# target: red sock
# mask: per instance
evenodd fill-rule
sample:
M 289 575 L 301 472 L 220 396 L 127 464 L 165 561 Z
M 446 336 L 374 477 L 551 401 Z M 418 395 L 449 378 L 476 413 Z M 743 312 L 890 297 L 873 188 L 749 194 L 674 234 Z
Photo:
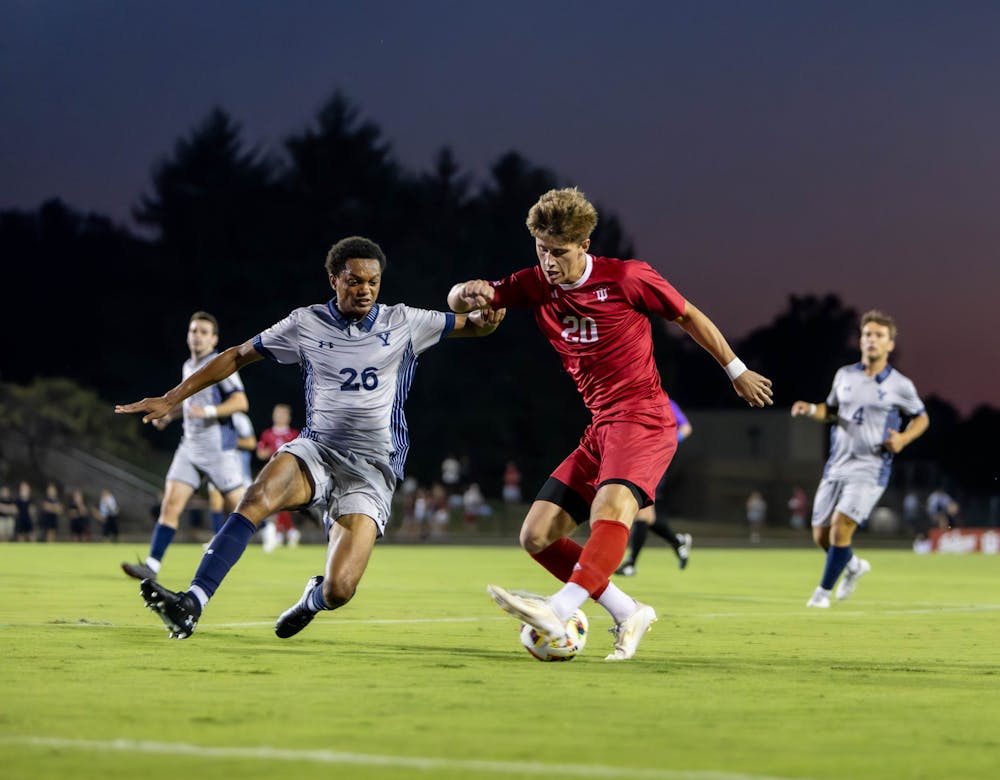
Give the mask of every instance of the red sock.
M 573 568 L 583 551 L 583 546 L 566 536 L 557 540 L 539 553 L 532 554 L 532 558 L 563 583 L 567 582 L 573 572 Z
M 559 539 L 543 551 L 532 555 L 532 558 L 545 568 L 557 578 L 564 583 L 568 581 L 572 575 L 574 566 L 577 562 L 584 548 L 572 539 L 565 537 Z M 608 583 L 606 583 L 591 593 L 594 600 L 598 599 L 606 588 Z
M 591 534 L 568 581 L 579 585 L 588 591 L 596 599 L 607 586 L 610 577 L 621 562 L 628 544 L 629 529 L 624 523 L 608 520 L 597 520 L 592 525 Z

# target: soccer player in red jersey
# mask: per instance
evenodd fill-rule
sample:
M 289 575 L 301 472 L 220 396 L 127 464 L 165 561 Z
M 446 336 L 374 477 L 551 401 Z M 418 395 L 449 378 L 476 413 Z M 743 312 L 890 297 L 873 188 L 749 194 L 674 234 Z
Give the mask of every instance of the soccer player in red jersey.
M 534 239 L 538 263 L 498 281 L 472 280 L 454 285 L 447 300 L 456 313 L 479 308 L 529 308 L 575 383 L 593 417 L 578 446 L 555 470 L 537 495 L 522 525 L 519 542 L 536 561 L 565 584 L 556 594 L 548 598 L 489 585 L 488 592 L 503 609 L 547 635 L 564 637 L 566 621 L 590 596 L 608 610 L 615 622 L 615 648 L 606 660 L 628 660 L 656 616 L 654 609 L 630 598 L 608 579 L 622 560 L 635 512 L 648 504 L 677 447 L 677 425 L 654 362 L 650 315 L 675 322 L 724 367 L 738 395 L 754 408 L 772 405 L 771 381 L 744 366 L 714 323 L 645 262 L 598 257 L 588 252 L 598 212 L 578 189 L 550 190 L 530 209 L 526 224 Z M 568 537 L 579 524 L 589 521 L 592 533 L 584 546 Z

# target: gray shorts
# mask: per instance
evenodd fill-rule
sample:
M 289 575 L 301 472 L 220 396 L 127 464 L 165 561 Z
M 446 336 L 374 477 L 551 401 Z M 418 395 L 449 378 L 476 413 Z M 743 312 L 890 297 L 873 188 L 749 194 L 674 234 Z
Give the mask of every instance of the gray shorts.
M 813 504 L 812 527 L 830 527 L 834 512 L 839 512 L 849 517 L 861 526 L 865 524 L 884 492 L 886 487 L 871 483 L 863 483 L 834 480 L 821 480 Z
M 391 513 L 391 505 L 396 479 L 388 464 L 360 457 L 352 452 L 341 452 L 313 440 L 298 438 L 284 445 L 277 451 L 291 453 L 301 460 L 309 470 L 315 486 L 309 509 L 321 512 L 326 530 L 339 517 L 349 514 L 362 514 L 372 518 L 376 525 L 379 537 L 383 536 Z
M 175 453 L 166 478 L 186 484 L 197 490 L 206 478 L 224 495 L 240 487 L 247 487 L 250 482 L 245 474 L 239 450 L 225 450 L 207 455 L 196 455 L 190 446 L 182 441 Z

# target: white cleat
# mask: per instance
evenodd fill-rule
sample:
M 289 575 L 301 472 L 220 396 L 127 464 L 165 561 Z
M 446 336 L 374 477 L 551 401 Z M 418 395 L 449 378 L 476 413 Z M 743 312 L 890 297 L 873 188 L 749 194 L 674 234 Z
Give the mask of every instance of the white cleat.
M 693 542 L 693 538 L 690 533 L 678 534 L 678 539 L 681 543 L 676 552 L 678 559 L 679 568 L 683 570 L 687 566 Z
M 854 591 L 860 578 L 871 571 L 871 565 L 866 559 L 858 559 L 859 563 L 857 571 L 853 572 L 846 569 L 836 590 L 836 600 L 842 600 L 848 598 Z
M 817 587 L 817 589 L 809 600 L 806 605 L 807 607 L 822 608 L 826 609 L 830 608 L 830 592 L 822 587 Z
M 654 609 L 650 606 L 636 602 L 638 607 L 634 614 L 609 630 L 615 635 L 614 651 L 604 659 L 608 661 L 621 661 L 630 659 L 634 656 L 640 641 L 653 623 L 658 619 Z
M 540 632 L 554 639 L 567 639 L 566 621 L 560 620 L 551 607 L 548 599 L 539 595 L 523 591 L 508 591 L 496 585 L 487 585 L 487 592 L 502 609 L 521 621 L 531 626 Z

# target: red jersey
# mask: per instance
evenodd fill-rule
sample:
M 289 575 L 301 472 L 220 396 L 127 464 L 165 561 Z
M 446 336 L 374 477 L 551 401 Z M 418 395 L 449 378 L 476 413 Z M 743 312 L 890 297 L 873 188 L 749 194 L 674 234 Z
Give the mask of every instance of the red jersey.
M 540 329 L 558 353 L 564 368 L 573 379 L 586 405 L 594 416 L 623 407 L 635 409 L 667 403 L 654 359 L 649 314 L 674 321 L 684 313 L 686 300 L 646 262 L 589 256 L 583 277 L 571 285 L 550 285 L 538 265 L 521 270 L 493 284 L 495 293 L 492 305 L 497 308 L 533 308 Z
M 263 431 L 260 437 L 258 446 L 264 446 L 274 452 L 286 443 L 297 438 L 299 434 L 299 431 L 291 427 L 280 430 L 272 427 Z

